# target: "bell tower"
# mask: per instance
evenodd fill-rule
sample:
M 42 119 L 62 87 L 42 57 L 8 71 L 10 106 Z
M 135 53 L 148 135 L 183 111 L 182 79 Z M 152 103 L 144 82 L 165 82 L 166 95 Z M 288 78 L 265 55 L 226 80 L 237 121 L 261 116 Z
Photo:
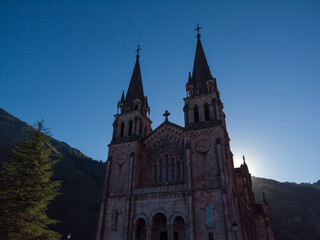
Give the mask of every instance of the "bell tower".
M 207 126 L 221 125 L 225 126 L 225 115 L 223 112 L 223 105 L 220 99 L 220 94 L 217 88 L 216 78 L 212 77 L 210 69 L 207 62 L 200 38 L 201 36 L 199 32 L 200 28 L 199 26 L 194 30 L 198 30 L 197 37 L 197 42 L 196 51 L 192 75 L 189 71 L 188 81 L 186 85 L 187 97 L 184 99 L 185 103 L 184 109 L 185 121 L 185 125 L 186 129 L 195 129 L 209 127 Z
M 118 109 L 113 126 L 113 131 L 112 144 L 140 139 L 141 140 L 147 135 L 151 132 L 150 110 L 148 103 L 147 96 L 144 95 L 139 60 L 139 52 L 141 49 L 138 44 L 136 59 L 136 61 L 131 79 L 126 96 L 125 98 L 124 90 L 120 100 L 118 103 L 117 108 Z
M 115 119 L 113 125 L 113 134 L 111 142 L 109 145 L 108 159 L 106 163 L 106 173 L 102 197 L 99 223 L 98 227 L 97 240 L 102 240 L 109 239 L 116 240 L 131 239 L 131 234 L 133 226 L 131 223 L 132 219 L 132 207 L 134 196 L 134 188 L 138 186 L 140 171 L 140 164 L 144 157 L 144 147 L 143 142 L 145 138 L 152 130 L 151 128 L 150 111 L 147 98 L 144 94 L 139 61 L 139 57 L 140 46 L 138 46 L 135 65 L 126 95 L 123 90 L 121 98 L 117 105 L 117 114 L 114 115 Z
M 186 137 L 186 151 L 187 155 L 190 160 L 190 180 L 192 203 L 193 208 L 198 207 L 205 203 L 202 208 L 207 210 L 208 219 L 204 219 L 200 214 L 194 214 L 194 229 L 196 239 L 205 239 L 208 235 L 210 239 L 234 239 L 232 235 L 232 221 L 238 222 L 237 207 L 235 195 L 236 191 L 236 186 L 233 162 L 233 155 L 230 149 L 228 133 L 226 129 L 225 116 L 217 85 L 216 79 L 212 76 L 203 48 L 199 31 L 201 28 L 197 25 L 197 42 L 192 74 L 190 72 L 186 86 L 187 96 L 184 100 L 185 102 L 184 109 Z M 211 220 L 211 212 L 215 211 L 216 220 Z M 205 225 L 206 231 L 199 230 Z M 196 190 L 201 189 L 202 193 Z M 216 221 L 215 225 L 212 222 Z M 219 198 L 221 202 L 217 201 Z

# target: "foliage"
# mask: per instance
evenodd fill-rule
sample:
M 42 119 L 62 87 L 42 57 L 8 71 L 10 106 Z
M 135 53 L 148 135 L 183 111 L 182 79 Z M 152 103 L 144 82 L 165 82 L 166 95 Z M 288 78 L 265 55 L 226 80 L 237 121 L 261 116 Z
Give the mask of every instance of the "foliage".
M 57 161 L 50 158 L 52 148 L 49 143 L 50 138 L 47 129 L 44 128 L 43 121 L 38 122 L 24 142 L 18 143 L 6 161 L 2 162 L 2 168 L 0 178 L 0 186 L 1 190 L 0 195 L 0 233 L 1 239 L 20 240 L 37 240 L 43 239 L 54 240 L 60 238 L 60 234 L 48 229 L 48 225 L 56 223 L 57 221 L 49 218 L 46 213 L 48 204 L 58 195 L 58 187 L 61 182 L 50 180 L 53 174 L 52 167 Z
M 59 158 L 59 162 L 53 167 L 53 180 L 63 180 L 59 190 L 61 193 L 48 207 L 48 217 L 59 220 L 60 223 L 49 226 L 49 229 L 56 231 L 63 235 L 62 239 L 67 239 L 67 236 L 70 232 L 72 235 L 71 239 L 84 240 L 95 239 L 98 221 L 102 187 L 104 178 L 105 166 L 104 162 L 99 162 L 87 157 L 76 149 L 63 142 L 58 141 L 51 137 L 50 144 L 53 148 L 51 157 L 55 158 Z M 0 164 L 8 159 L 7 153 L 19 142 L 24 141 L 32 132 L 32 128 L 27 124 L 16 118 L 0 108 Z

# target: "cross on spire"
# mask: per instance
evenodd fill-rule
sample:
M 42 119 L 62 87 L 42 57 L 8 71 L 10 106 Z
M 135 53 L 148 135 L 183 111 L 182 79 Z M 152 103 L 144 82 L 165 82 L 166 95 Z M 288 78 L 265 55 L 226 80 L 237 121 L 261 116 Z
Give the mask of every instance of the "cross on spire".
M 165 116 L 165 121 L 168 121 L 168 116 L 171 114 L 166 110 L 164 111 L 166 112 L 162 115 Z
M 134 51 L 137 52 L 137 58 L 139 55 L 139 51 L 140 53 L 141 49 L 140 45 L 137 45 L 137 49 Z
M 203 28 L 199 26 L 199 22 L 197 25 L 197 28 L 193 30 L 196 31 L 197 31 L 197 38 L 200 38 L 200 29 L 201 29 Z

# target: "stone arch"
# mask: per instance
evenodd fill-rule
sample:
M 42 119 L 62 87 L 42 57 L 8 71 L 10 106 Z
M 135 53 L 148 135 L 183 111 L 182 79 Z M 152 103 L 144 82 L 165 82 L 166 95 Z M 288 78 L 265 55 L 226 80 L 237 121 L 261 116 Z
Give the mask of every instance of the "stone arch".
M 166 211 L 162 208 L 158 208 L 160 209 L 157 209 L 153 212 L 152 213 L 149 218 L 150 220 L 150 224 L 152 224 L 152 220 L 156 214 L 160 213 L 164 215 L 164 217 L 165 215 L 167 220 L 168 218 L 167 219 L 167 215 Z
M 138 215 L 137 216 L 134 221 L 134 223 L 137 223 L 135 222 L 141 218 L 145 220 L 146 224 L 149 224 L 149 220 L 147 216 L 143 213 L 141 213 Z
M 137 240 L 146 240 L 147 238 L 147 223 L 146 219 L 142 216 L 141 216 L 135 220 L 134 231 L 134 239 Z
M 184 218 L 182 216 L 178 215 L 173 220 L 173 232 L 174 240 L 186 240 L 186 222 Z
M 178 212 L 174 214 L 173 214 L 170 220 L 170 224 L 174 224 L 174 219 L 177 217 L 181 217 L 184 221 L 186 224 L 187 220 L 187 219 L 183 213 L 179 212 Z
M 167 223 L 168 223 L 166 215 L 161 211 L 157 211 L 152 215 L 151 220 L 151 239 L 156 240 L 168 240 L 168 230 Z

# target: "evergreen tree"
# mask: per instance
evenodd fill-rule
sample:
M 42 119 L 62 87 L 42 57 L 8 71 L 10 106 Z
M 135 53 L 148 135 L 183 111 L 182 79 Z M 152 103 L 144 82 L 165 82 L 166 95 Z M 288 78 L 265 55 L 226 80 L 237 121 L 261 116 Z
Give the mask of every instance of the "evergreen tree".
M 48 204 L 59 194 L 57 189 L 61 182 L 50 180 L 53 174 L 52 167 L 57 161 L 50 158 L 52 148 L 49 142 L 50 141 L 49 132 L 44 126 L 42 121 L 35 124 L 30 135 L 26 139 L 23 143 L 18 144 L 13 150 L 9 158 L 9 161 L 3 162 L 2 168 L 0 174 L 0 240 L 53 240 L 60 239 L 61 235 L 48 229 L 48 225 L 57 223 L 57 221 L 49 218 L 46 213 Z

